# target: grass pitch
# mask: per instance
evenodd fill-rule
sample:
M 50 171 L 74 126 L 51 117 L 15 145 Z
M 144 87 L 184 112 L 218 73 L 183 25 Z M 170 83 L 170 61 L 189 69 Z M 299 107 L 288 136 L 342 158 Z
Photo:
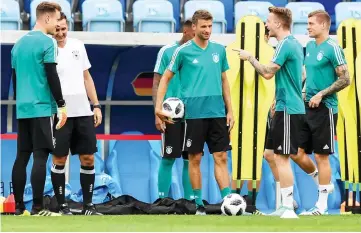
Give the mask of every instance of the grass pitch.
M 167 232 L 178 231 L 219 231 L 225 231 L 229 232 L 234 231 L 309 231 L 313 232 L 318 231 L 361 231 L 361 215 L 333 216 L 302 216 L 298 219 L 281 219 L 277 217 L 259 216 L 201 216 L 179 215 L 124 215 L 122 216 L 73 216 L 51 217 L 37 217 L 1 216 L 1 231 L 43 232 L 46 231 L 66 232 L 73 231 L 94 232 L 99 231 L 103 232 L 126 231 L 162 231 Z

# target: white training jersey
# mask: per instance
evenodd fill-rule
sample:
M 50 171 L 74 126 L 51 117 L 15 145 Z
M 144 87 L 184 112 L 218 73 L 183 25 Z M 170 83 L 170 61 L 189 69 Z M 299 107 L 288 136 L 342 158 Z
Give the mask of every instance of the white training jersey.
M 57 71 L 60 79 L 63 97 L 66 102 L 67 113 L 68 117 L 90 116 L 94 114 L 91 110 L 85 87 L 84 78 L 83 72 L 91 67 L 85 48 L 84 43 L 77 39 L 67 38 L 64 48 L 58 47 L 58 56 Z

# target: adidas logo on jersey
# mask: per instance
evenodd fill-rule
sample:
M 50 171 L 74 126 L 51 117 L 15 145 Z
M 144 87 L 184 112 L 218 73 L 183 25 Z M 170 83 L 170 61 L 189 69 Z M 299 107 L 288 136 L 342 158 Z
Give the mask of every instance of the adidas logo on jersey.
M 199 63 L 197 59 L 194 59 L 192 63 L 195 64 Z
M 329 149 L 329 146 L 327 144 L 322 148 L 325 149 Z

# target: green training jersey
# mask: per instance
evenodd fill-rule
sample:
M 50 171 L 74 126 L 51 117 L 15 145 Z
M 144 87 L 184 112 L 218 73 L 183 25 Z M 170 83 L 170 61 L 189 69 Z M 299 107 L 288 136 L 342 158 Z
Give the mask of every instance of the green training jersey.
M 210 40 L 206 48 L 204 49 L 199 47 L 192 39 L 175 50 L 171 61 L 168 67 L 168 69 L 174 73 L 178 73 L 181 87 L 181 98 L 185 105 L 185 119 L 217 118 L 221 117 L 225 117 L 225 106 L 223 98 L 222 83 L 222 73 L 229 69 L 229 68 L 226 56 L 226 51 L 224 46 Z
M 277 71 L 275 75 L 276 93 L 276 104 L 275 111 L 285 111 L 289 114 L 305 114 L 305 107 L 302 98 L 302 70 L 304 57 L 302 45 L 299 43 L 293 35 L 289 35 L 279 42 L 276 49 L 272 62 L 279 65 L 281 68 Z
M 158 53 L 156 64 L 153 72 L 163 75 L 169 64 L 171 60 L 173 54 L 176 49 L 180 46 L 178 42 L 173 44 L 167 45 L 162 47 Z M 180 83 L 179 79 L 176 73 L 169 83 L 167 91 L 165 97 L 165 99 L 171 97 L 180 97 Z
M 307 78 L 306 81 L 306 101 L 308 101 L 315 95 L 319 92 L 327 88 L 333 84 L 338 78 L 336 73 L 335 68 L 340 65 L 346 64 L 343 50 L 332 39 L 328 38 L 327 40 L 318 45 L 317 45 L 315 40 L 309 42 L 306 46 L 306 50 L 305 65 Z M 332 109 L 334 114 L 338 112 L 338 102 L 336 93 L 323 97 L 322 101 L 327 107 Z
M 28 118 L 49 117 L 56 112 L 57 106 L 50 90 L 44 66 L 45 63 L 56 63 L 57 53 L 57 42 L 52 38 L 40 31 L 31 31 L 16 42 L 11 52 L 11 58 L 12 68 L 15 69 L 16 75 L 16 107 L 17 119 Z

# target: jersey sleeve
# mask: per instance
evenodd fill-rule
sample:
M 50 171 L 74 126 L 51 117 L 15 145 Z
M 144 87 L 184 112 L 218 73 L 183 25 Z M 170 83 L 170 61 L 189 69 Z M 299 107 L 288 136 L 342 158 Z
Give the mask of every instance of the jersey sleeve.
M 276 49 L 276 50 L 273 57 L 272 62 L 281 66 L 285 63 L 288 58 L 289 54 L 289 51 L 291 51 L 291 49 L 285 39 L 284 41 L 282 41 Z
M 162 48 L 158 53 L 157 60 L 154 69 L 154 73 L 159 73 L 157 74 L 163 75 L 166 69 L 168 64 L 167 63 L 166 59 L 165 48 Z
M 51 40 L 47 40 L 47 41 L 44 46 L 44 63 L 57 63 L 57 55 L 58 51 L 57 42 L 53 39 L 51 37 Z
M 182 66 L 183 58 L 184 55 L 182 50 L 180 49 L 183 47 L 178 47 L 180 48 L 177 48 L 172 56 L 172 58 L 170 63 L 168 67 L 169 70 L 174 73 L 177 73 Z
M 346 64 L 346 62 L 343 49 L 339 48 L 341 47 L 333 43 L 332 44 L 332 48 L 330 52 L 329 58 L 334 68 L 341 65 Z
M 91 68 L 91 65 L 88 58 L 85 46 L 86 45 L 82 44 L 83 58 L 83 71 L 87 70 Z
M 228 63 L 226 51 L 224 47 L 223 46 L 223 51 L 222 66 L 222 73 L 228 70 L 229 69 L 229 65 Z

